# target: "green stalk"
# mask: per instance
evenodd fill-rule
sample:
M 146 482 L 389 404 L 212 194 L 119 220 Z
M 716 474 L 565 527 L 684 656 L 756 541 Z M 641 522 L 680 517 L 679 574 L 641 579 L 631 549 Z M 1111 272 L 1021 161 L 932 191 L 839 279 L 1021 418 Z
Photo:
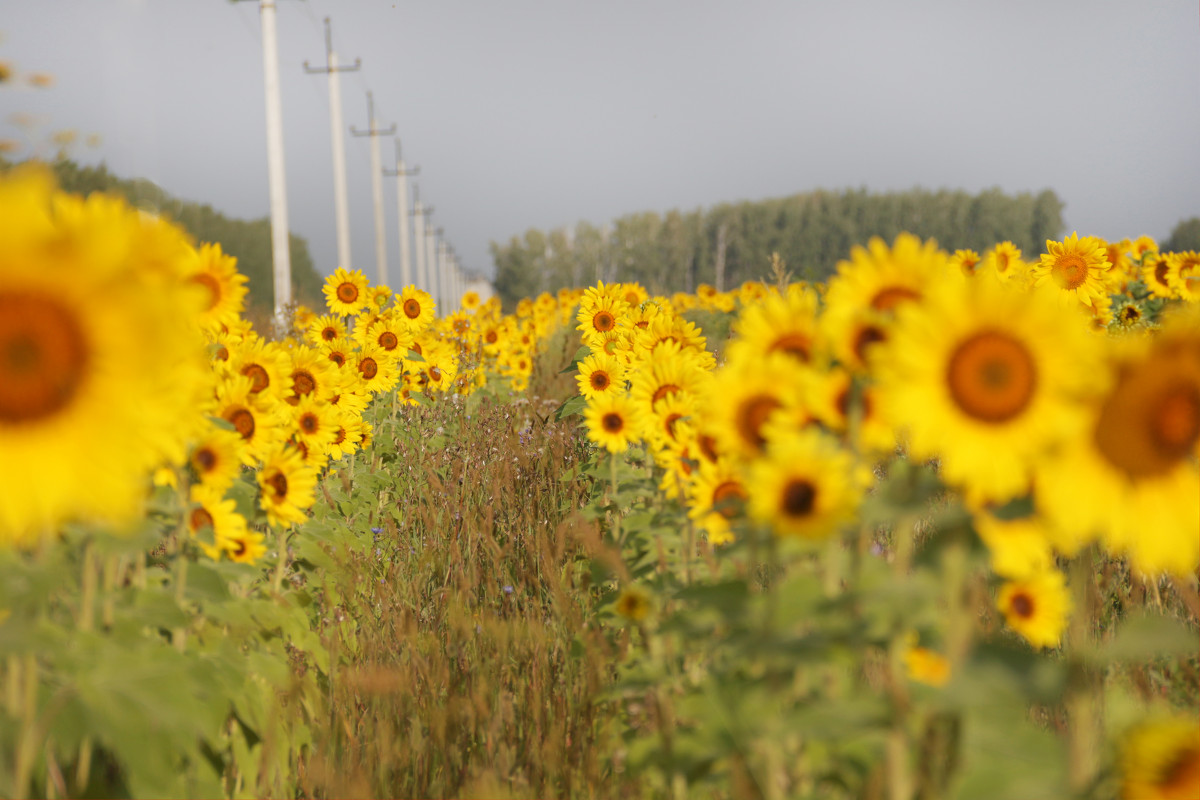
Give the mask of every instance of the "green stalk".
M 77 626 L 81 632 L 91 632 L 94 627 L 94 613 L 97 582 L 97 569 L 96 558 L 93 541 L 90 537 L 85 544 L 82 568 L 81 585 L 81 603 Z
M 890 800 L 911 800 L 914 790 L 909 754 L 910 746 L 908 730 L 908 721 L 910 706 L 904 656 L 908 647 L 907 632 L 901 628 L 894 632 L 888 650 L 889 693 L 892 703 L 892 725 L 885 744 L 885 766 Z M 899 580 L 907 579 L 912 556 L 915 532 L 915 523 L 913 517 L 904 517 L 893 532 L 893 572 Z
M 1091 644 L 1096 592 L 1093 572 L 1094 548 L 1090 546 L 1079 553 L 1071 563 L 1070 579 L 1074 605 L 1071 616 L 1068 640 L 1068 685 L 1066 702 L 1068 714 L 1068 776 L 1071 789 L 1077 793 L 1083 793 L 1092 782 L 1099 767 L 1099 736 L 1101 725 L 1101 713 L 1098 676 L 1094 668 L 1087 663 L 1087 657 Z
M 617 457 L 617 453 L 610 453 L 610 478 L 613 504 L 612 519 L 612 524 L 613 538 L 619 547 L 623 547 L 623 542 L 621 538 L 620 510 L 617 498 L 619 486 L 618 482 Z

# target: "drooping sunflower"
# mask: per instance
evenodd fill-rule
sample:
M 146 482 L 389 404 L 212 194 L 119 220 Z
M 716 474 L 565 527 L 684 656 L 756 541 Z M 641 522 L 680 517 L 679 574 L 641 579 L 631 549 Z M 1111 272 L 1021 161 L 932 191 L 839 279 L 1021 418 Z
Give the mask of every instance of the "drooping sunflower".
M 911 454 L 918 458 L 940 458 L 942 474 L 947 483 L 965 488 L 969 497 L 1001 501 L 1028 491 L 1032 465 L 1052 447 L 1081 430 L 1086 421 L 1079 394 L 1094 382 L 1099 359 L 1099 341 L 1089 333 L 1080 314 L 1063 314 L 1055 297 L 1043 291 L 1022 292 L 993 281 L 975 281 L 932 289 L 924 305 L 903 309 L 879 361 L 879 395 L 887 417 L 906 433 Z
M 435 304 L 431 296 L 426 292 L 411 285 L 404 288 L 397 299 L 396 304 L 398 310 L 397 319 L 415 335 L 421 334 L 432 324 L 435 318 Z
M 1041 255 L 1039 262 L 1031 266 L 1030 276 L 1035 286 L 1049 285 L 1055 287 L 1066 297 L 1072 298 L 1087 306 L 1091 306 L 1099 299 L 1108 295 L 1105 275 L 1112 266 L 1107 259 L 1107 251 L 1103 242 L 1093 237 L 1079 237 L 1076 231 L 1061 242 L 1047 240 L 1046 245 L 1048 252 Z
M 205 299 L 198 323 L 208 330 L 220 330 L 222 326 L 232 323 L 243 311 L 248 279 L 237 271 L 235 258 L 223 253 L 219 244 L 204 244 L 195 254 L 195 269 L 188 280 L 204 289 Z
M 869 475 L 856 465 L 853 457 L 826 434 L 811 428 L 774 437 L 768 446 L 766 456 L 751 463 L 748 474 L 749 510 L 752 517 L 770 525 L 775 535 L 813 540 L 825 538 L 835 533 L 854 517 Z
M 322 290 L 326 298 L 326 303 L 331 313 L 340 316 L 353 316 L 365 308 L 368 302 L 368 280 L 360 270 L 348 271 L 342 267 L 338 267 L 333 274 L 327 278 Z
M 1004 615 L 1007 625 L 1037 648 L 1052 648 L 1059 644 L 1070 614 L 1072 602 L 1062 573 L 1054 568 L 1032 574 L 1002 584 L 998 594 L 997 607 Z
M 584 416 L 589 439 L 613 453 L 624 452 L 630 444 L 642 438 L 643 422 L 641 409 L 623 392 L 595 397 L 589 400 Z
M 212 391 L 206 344 L 195 321 L 202 307 L 202 294 L 187 282 L 189 250 L 185 234 L 163 221 L 145 216 L 121 200 L 96 193 L 86 200 L 56 192 L 51 174 L 42 167 L 25 167 L 0 177 L 0 392 L 0 544 L 29 543 L 54 533 L 60 522 L 81 520 L 123 525 L 139 515 L 147 477 L 155 466 L 185 461 L 187 441 L 203 423 L 203 397 Z
M 589 399 L 594 397 L 612 392 L 623 392 L 625 388 L 625 368 L 616 358 L 602 353 L 593 353 L 579 363 L 576 379 L 581 395 Z
M 1133 335 L 1122 339 L 1111 357 L 1112 386 L 1089 408 L 1084 431 L 1038 467 L 1036 504 L 1053 523 L 1082 543 L 1100 537 L 1109 549 L 1127 556 L 1134 571 L 1152 576 L 1166 572 L 1184 576 L 1194 571 L 1200 561 L 1200 469 L 1196 463 L 1200 450 L 1200 327 L 1191 327 L 1189 319 L 1168 320 L 1154 341 Z
M 1194 717 L 1179 716 L 1146 719 L 1125 732 L 1119 747 L 1119 764 L 1121 776 L 1121 800 L 1189 800 L 1200 796 L 1200 727 Z
M 293 447 L 281 447 L 268 455 L 257 475 L 257 481 L 261 491 L 260 502 L 272 525 L 285 526 L 291 523 L 303 523 L 307 518 L 306 510 L 313 505 L 318 471 L 304 463 L 300 453 Z

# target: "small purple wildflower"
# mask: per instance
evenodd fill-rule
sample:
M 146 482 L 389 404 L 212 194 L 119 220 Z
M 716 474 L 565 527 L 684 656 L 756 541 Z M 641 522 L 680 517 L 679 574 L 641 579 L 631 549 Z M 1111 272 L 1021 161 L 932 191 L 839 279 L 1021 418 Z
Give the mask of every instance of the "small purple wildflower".
M 503 592 L 508 595 L 511 595 L 513 592 L 513 587 L 510 585 L 504 585 L 503 588 Z

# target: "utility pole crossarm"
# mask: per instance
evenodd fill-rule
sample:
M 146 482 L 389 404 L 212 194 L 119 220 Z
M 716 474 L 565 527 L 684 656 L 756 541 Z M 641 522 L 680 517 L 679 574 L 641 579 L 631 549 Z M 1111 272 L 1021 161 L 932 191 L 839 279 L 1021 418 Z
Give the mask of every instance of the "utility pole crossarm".
M 354 65 L 337 65 L 331 58 L 334 53 L 332 43 L 331 24 L 329 16 L 324 18 L 326 45 L 326 66 L 322 68 L 311 67 L 306 59 L 303 63 L 303 68 L 310 74 L 322 74 L 332 72 L 345 72 L 356 71 L 361 68 L 361 59 L 356 57 Z

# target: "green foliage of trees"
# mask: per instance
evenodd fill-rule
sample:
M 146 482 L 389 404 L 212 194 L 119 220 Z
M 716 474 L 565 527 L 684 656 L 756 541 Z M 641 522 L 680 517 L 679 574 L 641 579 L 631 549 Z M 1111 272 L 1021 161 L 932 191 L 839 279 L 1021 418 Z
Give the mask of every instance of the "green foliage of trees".
M 268 217 L 252 220 L 232 219 L 207 205 L 177 199 L 148 180 L 119 178 L 111 173 L 105 165 L 93 166 L 81 165 L 69 159 L 60 159 L 51 165 L 61 188 L 66 191 L 86 195 L 96 191 L 121 195 L 133 206 L 170 218 L 190 233 L 198 243 L 219 242 L 223 251 L 237 258 L 237 267 L 248 279 L 247 307 L 270 315 L 274 305 L 273 273 L 270 222 Z M 297 302 L 317 307 L 324 306 L 321 289 L 325 279 L 316 271 L 305 238 L 290 234 L 290 252 L 292 267 L 293 297 Z M 10 166 L 0 161 L 0 169 Z
M 1193 217 L 1179 221 L 1173 229 L 1170 237 L 1161 244 L 1162 251 L 1167 252 L 1200 251 L 1200 217 Z
M 781 198 L 725 204 L 690 211 L 640 212 L 623 216 L 602 230 L 586 222 L 549 232 L 532 229 L 505 244 L 491 243 L 498 292 L 507 305 L 538 292 L 605 281 L 639 281 L 653 292 L 693 291 L 698 283 L 710 283 L 723 289 L 766 276 L 772 252 L 779 252 L 796 276 L 816 281 L 827 278 L 855 245 L 865 244 L 873 235 L 892 241 L 902 230 L 936 240 L 946 249 L 970 248 L 981 252 L 1000 241 L 1011 240 L 1031 258 L 1043 251 L 1046 240 L 1060 236 L 1064 203 L 1050 190 L 1009 195 L 994 187 L 974 196 L 964 191 L 914 189 L 906 192 L 872 193 L 863 188 L 840 191 L 817 190 Z

